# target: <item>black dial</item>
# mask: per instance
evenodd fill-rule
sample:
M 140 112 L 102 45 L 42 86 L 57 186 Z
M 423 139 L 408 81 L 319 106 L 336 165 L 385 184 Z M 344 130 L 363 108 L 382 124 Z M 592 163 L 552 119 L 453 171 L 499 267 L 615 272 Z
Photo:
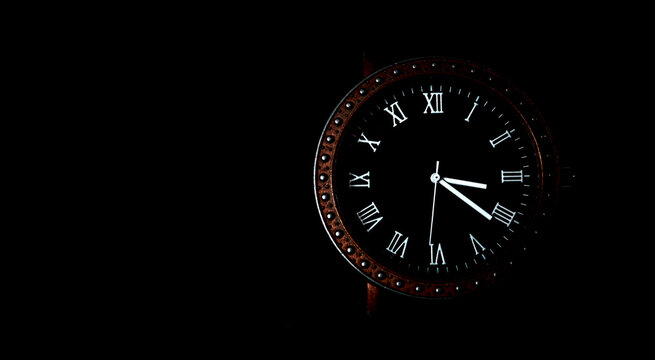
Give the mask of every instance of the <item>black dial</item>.
M 317 155 L 316 170 L 317 200 L 328 231 L 337 246 L 355 267 L 379 285 L 411 295 L 431 297 L 453 296 L 471 291 L 493 282 L 498 273 L 513 260 L 539 231 L 540 222 L 554 194 L 550 187 L 556 183 L 556 164 L 548 133 L 535 106 L 522 92 L 490 70 L 468 62 L 439 58 L 412 60 L 383 69 L 363 81 L 338 106 L 326 127 Z

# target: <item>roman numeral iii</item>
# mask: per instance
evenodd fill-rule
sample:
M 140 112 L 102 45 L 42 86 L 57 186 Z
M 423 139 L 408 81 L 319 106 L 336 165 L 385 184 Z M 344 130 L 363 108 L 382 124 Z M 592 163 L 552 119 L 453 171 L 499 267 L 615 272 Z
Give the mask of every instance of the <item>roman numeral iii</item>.
M 522 183 L 523 181 L 523 174 L 522 170 L 516 171 L 509 171 L 501 170 L 501 183 L 515 182 L 519 182 Z

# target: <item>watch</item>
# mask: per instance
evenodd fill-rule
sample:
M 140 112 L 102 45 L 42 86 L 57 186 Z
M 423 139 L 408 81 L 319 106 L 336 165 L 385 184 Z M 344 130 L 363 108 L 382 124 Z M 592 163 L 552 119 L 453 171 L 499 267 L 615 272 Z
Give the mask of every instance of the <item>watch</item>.
M 316 151 L 313 180 L 318 212 L 328 236 L 345 261 L 365 277 L 370 289 L 383 289 L 394 294 L 426 299 L 456 299 L 466 297 L 494 286 L 513 264 L 524 256 L 524 252 L 540 239 L 558 199 L 560 169 L 557 153 L 544 118 L 532 100 L 509 80 L 485 66 L 467 60 L 443 57 L 423 57 L 401 61 L 372 72 L 346 94 L 328 118 Z

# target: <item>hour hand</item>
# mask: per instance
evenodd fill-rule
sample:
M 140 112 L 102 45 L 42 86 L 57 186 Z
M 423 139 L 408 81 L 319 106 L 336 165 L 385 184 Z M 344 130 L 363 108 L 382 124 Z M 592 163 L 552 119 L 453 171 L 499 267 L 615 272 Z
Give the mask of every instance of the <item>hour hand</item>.
M 458 185 L 476 188 L 482 189 L 486 189 L 488 185 L 481 183 L 451 178 L 445 177 L 442 179 L 444 180 L 448 183 L 454 185 Z
M 448 182 L 444 178 L 438 181 L 442 186 L 452 193 L 471 207 L 478 212 L 488 220 L 492 220 L 492 216 L 487 212 L 472 201 L 456 189 Z

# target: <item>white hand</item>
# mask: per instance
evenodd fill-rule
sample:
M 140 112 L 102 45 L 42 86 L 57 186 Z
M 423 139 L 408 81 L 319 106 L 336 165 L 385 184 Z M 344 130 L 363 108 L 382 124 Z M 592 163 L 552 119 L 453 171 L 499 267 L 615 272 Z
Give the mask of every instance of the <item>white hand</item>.
M 436 192 L 438 183 L 440 178 L 438 174 L 439 165 L 439 161 L 436 161 L 436 166 L 435 173 L 431 175 L 431 180 L 434 184 L 433 198 L 432 211 L 431 220 L 430 231 L 429 240 L 429 244 L 432 245 L 432 238 L 434 219 L 435 210 L 436 198 Z
M 485 184 L 474 182 L 463 180 L 461 180 L 445 177 L 442 179 L 444 180 L 450 184 L 455 185 L 460 185 L 465 186 L 482 189 L 486 189 L 487 185 Z
M 488 220 L 492 219 L 491 215 L 480 207 L 465 196 L 456 189 L 444 179 L 439 180 L 439 182 L 442 186 L 448 190 L 478 212 Z

